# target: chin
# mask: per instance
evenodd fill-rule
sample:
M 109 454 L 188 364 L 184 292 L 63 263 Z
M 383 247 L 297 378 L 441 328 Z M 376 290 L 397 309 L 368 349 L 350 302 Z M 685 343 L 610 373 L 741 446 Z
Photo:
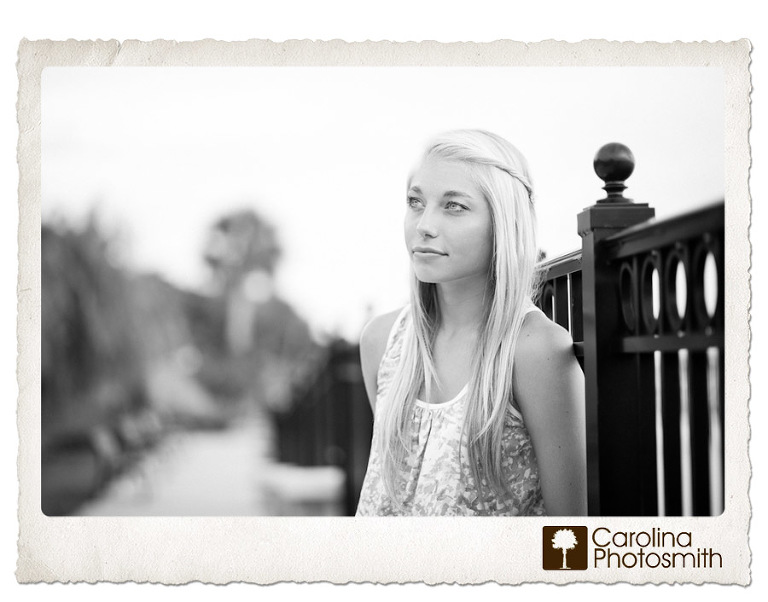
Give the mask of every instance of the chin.
M 442 281 L 441 280 L 433 277 L 423 277 L 417 274 L 416 278 L 419 282 L 427 284 L 438 284 Z
M 442 282 L 445 280 L 439 274 L 435 274 L 433 271 L 421 269 L 414 269 L 414 274 L 417 280 L 423 283 L 432 284 L 437 284 Z
M 428 284 L 439 284 L 441 281 L 437 279 L 431 278 L 421 278 L 417 276 L 417 280 L 421 283 Z

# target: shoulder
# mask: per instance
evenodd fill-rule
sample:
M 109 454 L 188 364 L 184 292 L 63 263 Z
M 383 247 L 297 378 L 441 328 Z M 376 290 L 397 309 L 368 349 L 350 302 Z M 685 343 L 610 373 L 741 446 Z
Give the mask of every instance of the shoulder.
M 524 415 L 533 416 L 538 414 L 561 411 L 564 404 L 577 403 L 583 395 L 583 374 L 575 356 L 572 337 L 568 331 L 546 317 L 543 313 L 536 311 L 527 315 L 519 336 L 515 351 L 513 375 L 513 396 Z
M 371 407 L 375 407 L 377 384 L 377 375 L 379 367 L 385 352 L 390 333 L 396 320 L 403 310 L 399 309 L 376 317 L 369 321 L 363 329 L 360 338 L 360 352 L 361 368 L 367 393 Z
M 569 332 L 559 325 L 548 319 L 542 312 L 536 311 L 527 315 L 521 330 L 515 350 L 513 379 L 514 389 L 514 396 L 523 411 L 532 404 L 538 405 L 545 399 L 559 399 L 564 392 L 561 388 L 569 388 L 581 374 L 573 349 L 573 341 Z
M 400 309 L 384 314 L 378 316 L 370 320 L 363 329 L 361 334 L 360 341 L 361 353 L 366 354 L 378 354 L 379 358 L 383 355 L 392 328 L 396 320 L 402 311 L 402 307 Z
M 548 318 L 541 311 L 532 311 L 526 316 L 519 335 L 515 353 L 515 363 L 520 362 L 521 365 L 537 365 L 544 361 L 548 363 L 569 360 L 574 357 L 572 337 L 568 331 Z
M 360 353 L 363 372 L 371 375 L 375 375 L 386 349 L 390 333 L 398 317 L 404 309 L 400 309 L 378 316 L 369 321 L 363 329 L 360 340 Z

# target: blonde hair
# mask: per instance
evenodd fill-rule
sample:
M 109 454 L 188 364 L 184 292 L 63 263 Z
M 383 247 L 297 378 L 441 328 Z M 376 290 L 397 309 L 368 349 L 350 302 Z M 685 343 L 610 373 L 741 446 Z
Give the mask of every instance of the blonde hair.
M 512 400 L 514 352 L 526 311 L 535 296 L 537 285 L 536 262 L 538 253 L 532 184 L 526 160 L 516 148 L 501 137 L 483 130 L 459 130 L 445 133 L 431 142 L 423 156 L 423 160 L 435 158 L 459 161 L 467 165 L 471 175 L 488 203 L 492 218 L 493 252 L 489 275 L 489 294 L 485 294 L 484 321 L 474 353 L 473 368 L 468 387 L 468 402 L 461 437 L 467 436 L 470 474 L 480 495 L 493 492 L 502 495 L 509 492 L 510 484 L 503 482 L 501 443 L 506 412 Z M 411 447 L 410 426 L 417 394 L 423 383 L 429 396 L 430 382 L 437 381 L 431 350 L 440 321 L 440 310 L 435 284 L 420 282 L 411 271 L 411 308 L 413 328 L 406 330 L 400 361 L 383 404 L 379 440 L 383 479 L 391 500 L 399 507 L 405 484 L 397 482 L 398 475 Z

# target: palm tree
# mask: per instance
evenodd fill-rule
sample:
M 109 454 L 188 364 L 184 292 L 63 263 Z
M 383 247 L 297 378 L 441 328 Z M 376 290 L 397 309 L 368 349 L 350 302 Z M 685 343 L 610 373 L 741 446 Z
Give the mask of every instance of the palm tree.
M 552 539 L 552 546 L 557 549 L 561 549 L 563 554 L 563 564 L 562 569 L 570 569 L 567 567 L 566 560 L 567 550 L 573 549 L 578 542 L 574 533 L 571 529 L 561 529 L 556 531 Z

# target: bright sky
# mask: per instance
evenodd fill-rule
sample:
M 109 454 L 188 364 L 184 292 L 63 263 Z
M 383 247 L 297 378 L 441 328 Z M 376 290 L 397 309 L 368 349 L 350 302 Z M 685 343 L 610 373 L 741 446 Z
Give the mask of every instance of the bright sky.
M 527 156 L 533 173 L 542 247 L 550 257 L 579 248 L 575 214 L 605 195 L 591 165 L 595 153 L 604 143 L 618 141 L 630 146 L 638 162 L 625 195 L 639 202 L 648 202 L 662 218 L 722 198 L 724 193 L 724 96 L 722 72 L 714 68 L 539 68 L 360 67 L 131 68 L 47 68 L 43 75 L 42 218 L 78 221 L 95 207 L 104 225 L 120 234 L 122 260 L 133 269 L 157 271 L 179 286 L 198 288 L 207 280 L 201 251 L 211 222 L 233 209 L 252 207 L 275 225 L 285 253 L 278 269 L 278 290 L 318 332 L 336 332 L 355 340 L 369 312 L 386 312 L 406 302 L 408 265 L 402 235 L 406 177 L 427 139 L 446 129 L 481 127 L 505 136 Z

